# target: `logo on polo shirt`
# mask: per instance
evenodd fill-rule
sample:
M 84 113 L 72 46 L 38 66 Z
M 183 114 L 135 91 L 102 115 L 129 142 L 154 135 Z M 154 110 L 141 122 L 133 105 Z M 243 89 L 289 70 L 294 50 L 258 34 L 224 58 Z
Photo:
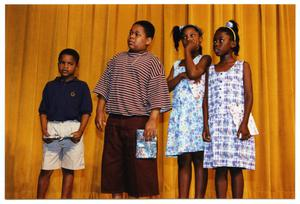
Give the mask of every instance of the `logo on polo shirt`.
M 75 97 L 76 94 L 75 91 L 73 91 L 69 94 L 73 97 Z

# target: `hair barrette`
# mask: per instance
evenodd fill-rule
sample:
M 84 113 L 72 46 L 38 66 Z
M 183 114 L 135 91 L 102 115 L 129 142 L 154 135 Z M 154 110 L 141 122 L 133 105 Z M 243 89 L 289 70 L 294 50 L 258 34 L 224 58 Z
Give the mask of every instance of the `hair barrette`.
M 227 22 L 225 26 L 229 29 L 230 29 L 233 34 L 233 38 L 235 38 L 232 40 L 236 41 L 236 36 L 235 31 L 231 28 L 233 28 L 233 23 L 229 21 L 230 22 Z
M 179 26 L 180 33 L 184 27 L 184 25 L 183 25 Z

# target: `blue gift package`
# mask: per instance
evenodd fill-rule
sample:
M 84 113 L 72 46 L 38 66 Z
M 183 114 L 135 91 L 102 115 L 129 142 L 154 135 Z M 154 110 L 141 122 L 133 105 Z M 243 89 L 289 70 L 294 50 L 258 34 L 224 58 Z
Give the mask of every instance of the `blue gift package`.
M 157 150 L 157 137 L 152 138 L 152 140 L 146 141 L 143 135 L 144 131 L 143 129 L 137 129 L 136 134 L 136 158 L 146 159 L 149 158 L 156 158 Z

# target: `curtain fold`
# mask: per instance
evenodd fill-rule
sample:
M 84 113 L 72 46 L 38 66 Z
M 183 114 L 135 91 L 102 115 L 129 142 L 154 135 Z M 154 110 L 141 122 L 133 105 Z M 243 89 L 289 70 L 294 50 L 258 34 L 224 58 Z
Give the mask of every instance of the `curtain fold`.
M 282 4 L 278 5 L 219 5 L 215 4 L 179 5 L 113 5 L 6 5 L 5 33 L 6 41 L 5 121 L 5 198 L 13 199 L 35 198 L 38 178 L 42 159 L 42 144 L 38 110 L 43 88 L 47 81 L 54 79 L 58 75 L 57 64 L 58 52 L 67 47 L 75 48 L 80 54 L 80 66 L 77 72 L 80 79 L 87 82 L 92 91 L 97 81 L 105 69 L 107 61 L 116 53 L 127 49 L 126 39 L 131 25 L 137 20 L 146 19 L 152 22 L 156 29 L 155 37 L 150 49 L 163 62 L 167 77 L 174 61 L 184 56 L 181 44 L 179 52 L 175 51 L 170 30 L 176 25 L 195 24 L 204 31 L 202 46 L 204 54 L 212 55 L 213 63 L 218 63 L 218 58 L 213 54 L 212 46 L 214 31 L 230 19 L 234 19 L 239 23 L 240 47 L 239 57 L 250 63 L 253 83 L 254 103 L 252 111 L 260 133 L 256 138 L 256 171 L 244 171 L 245 187 L 244 198 L 295 198 L 295 5 Z M 86 199 L 91 198 L 110 198 L 109 194 L 100 194 L 101 164 L 103 141 L 103 133 L 97 132 L 94 121 L 97 97 L 93 95 L 93 112 L 84 135 L 86 168 L 75 173 L 73 197 Z M 175 158 L 166 158 L 164 154 L 166 144 L 169 113 L 165 113 L 160 117 L 159 134 L 158 161 L 160 198 L 178 198 L 177 173 L 177 162 Z M 47 198 L 60 198 L 62 175 L 60 171 L 56 171 L 52 174 Z M 215 198 L 214 183 L 214 170 L 210 170 L 206 198 Z M 194 196 L 194 176 L 192 179 L 190 197 Z M 228 197 L 231 197 L 231 189 L 229 184 Z

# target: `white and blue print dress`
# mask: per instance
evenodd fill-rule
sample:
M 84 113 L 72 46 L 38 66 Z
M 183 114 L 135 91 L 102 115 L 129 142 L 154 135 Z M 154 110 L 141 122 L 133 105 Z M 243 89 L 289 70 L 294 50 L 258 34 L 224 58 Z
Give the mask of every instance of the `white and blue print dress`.
M 208 109 L 209 117 L 208 121 L 211 138 L 211 142 L 205 142 L 204 163 L 204 168 L 229 167 L 236 167 L 254 170 L 255 168 L 255 142 L 253 137 L 247 140 L 240 140 L 237 136 L 237 127 L 234 123 L 233 116 L 230 107 L 235 106 L 244 106 L 244 96 L 243 73 L 243 67 L 244 61 L 236 61 L 234 65 L 226 72 L 216 72 L 214 64 L 209 67 L 208 90 Z
M 201 77 L 200 81 L 185 79 L 182 80 L 178 83 L 173 92 L 172 105 L 172 111 L 170 117 L 168 131 L 168 137 L 166 149 L 166 156 L 175 156 L 180 155 L 184 153 L 191 152 L 204 151 L 204 145 L 202 137 L 203 125 L 203 118 L 202 103 L 204 95 L 205 85 L 205 73 Z M 174 63 L 174 78 L 181 73 L 186 71 L 186 68 L 184 66 L 180 66 L 180 59 Z M 200 55 L 194 58 L 193 62 L 197 65 L 202 56 Z

